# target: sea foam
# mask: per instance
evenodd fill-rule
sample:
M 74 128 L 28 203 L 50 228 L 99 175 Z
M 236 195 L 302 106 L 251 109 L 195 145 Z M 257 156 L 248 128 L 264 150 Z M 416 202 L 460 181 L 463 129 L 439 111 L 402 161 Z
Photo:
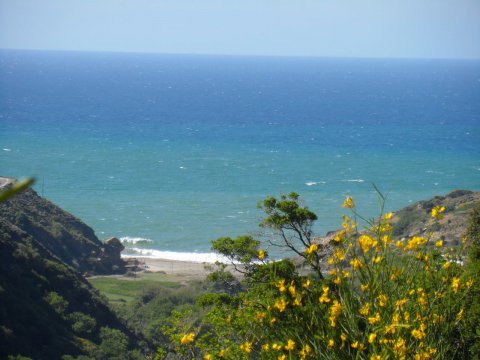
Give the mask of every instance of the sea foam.
M 216 263 L 214 262 L 228 263 L 230 262 L 227 258 L 217 254 L 213 253 L 180 252 L 166 251 L 157 250 L 153 249 L 131 248 L 126 248 L 122 254 L 122 258 L 141 257 L 155 259 L 173 260 L 200 263 Z

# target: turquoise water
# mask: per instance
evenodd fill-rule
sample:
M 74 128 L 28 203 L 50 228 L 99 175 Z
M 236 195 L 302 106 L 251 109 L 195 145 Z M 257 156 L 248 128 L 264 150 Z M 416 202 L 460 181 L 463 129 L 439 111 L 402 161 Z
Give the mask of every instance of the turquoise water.
M 258 225 L 263 215 L 255 206 L 265 196 L 295 191 L 301 194 L 303 201 L 320 217 L 315 229 L 318 235 L 339 227 L 343 210 L 339 207 L 345 195 L 354 195 L 363 214 L 375 216 L 379 206 L 372 182 L 387 195 L 387 209 L 395 210 L 415 201 L 461 188 L 480 190 L 480 62 L 474 61 L 219 57 L 83 53 L 1 51 L 0 56 L 0 174 L 17 177 L 37 176 L 36 190 L 91 225 L 100 238 L 115 236 L 126 239 L 131 247 L 168 251 L 170 256 L 176 258 L 197 252 L 208 254 L 211 240 L 221 236 L 234 236 L 247 233 L 260 237 Z

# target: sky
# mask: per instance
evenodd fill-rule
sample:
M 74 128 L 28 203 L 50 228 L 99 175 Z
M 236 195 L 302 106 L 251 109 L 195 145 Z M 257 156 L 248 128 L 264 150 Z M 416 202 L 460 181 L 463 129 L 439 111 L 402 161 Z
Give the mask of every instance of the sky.
M 480 58 L 480 0 L 0 0 L 0 48 L 61 50 L 244 55 L 350 57 L 449 58 Z

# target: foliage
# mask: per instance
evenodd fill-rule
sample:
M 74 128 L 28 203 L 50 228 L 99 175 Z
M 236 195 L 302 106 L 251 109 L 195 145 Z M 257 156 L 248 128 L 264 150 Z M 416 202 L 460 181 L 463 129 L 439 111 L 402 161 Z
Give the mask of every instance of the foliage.
M 245 274 L 247 289 L 236 295 L 227 294 L 202 297 L 202 304 L 211 306 L 201 321 L 189 311 L 174 313 L 165 332 L 171 339 L 179 358 L 230 359 L 417 359 L 467 358 L 472 342 L 466 335 L 466 327 L 470 321 L 479 323 L 478 313 L 471 319 L 466 319 L 469 310 L 466 306 L 478 292 L 477 279 L 462 266 L 465 255 L 462 248 L 443 248 L 443 240 L 419 236 L 397 241 L 392 240 L 391 213 L 381 214 L 378 219 L 368 221 L 368 226 L 360 232 L 355 219 L 359 217 L 352 197 L 345 200 L 344 207 L 349 208 L 354 216 L 343 216 L 342 230 L 331 241 L 332 250 L 326 264 L 321 263 L 321 247 L 313 241 L 311 226 L 317 216 L 299 205 L 298 195 L 294 193 L 279 199 L 269 198 L 261 205 L 268 217 L 261 224 L 276 231 L 279 243 L 301 256 L 314 273 L 301 275 L 290 260 L 266 262 L 258 242 L 246 237 L 237 238 L 247 242 L 247 247 L 236 246 L 242 242 L 223 237 L 214 243 L 214 248 L 232 259 L 250 261 L 243 264 L 251 269 Z M 441 220 L 444 207 L 432 207 L 431 216 L 436 221 Z

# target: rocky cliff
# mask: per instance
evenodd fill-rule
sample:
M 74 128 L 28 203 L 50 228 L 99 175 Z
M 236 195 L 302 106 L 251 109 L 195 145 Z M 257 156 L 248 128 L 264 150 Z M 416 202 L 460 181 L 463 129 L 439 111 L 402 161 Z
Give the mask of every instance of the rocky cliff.
M 124 247 L 118 242 L 112 240 L 102 243 L 96 236 L 91 228 L 69 213 L 63 210 L 51 202 L 41 197 L 33 189 L 29 189 L 0 204 L 0 217 L 3 221 L 1 227 L 13 226 L 30 235 L 33 240 L 32 244 L 33 248 L 41 248 L 46 250 L 63 262 L 83 273 L 96 274 L 102 274 L 123 273 L 125 264 L 119 256 Z

